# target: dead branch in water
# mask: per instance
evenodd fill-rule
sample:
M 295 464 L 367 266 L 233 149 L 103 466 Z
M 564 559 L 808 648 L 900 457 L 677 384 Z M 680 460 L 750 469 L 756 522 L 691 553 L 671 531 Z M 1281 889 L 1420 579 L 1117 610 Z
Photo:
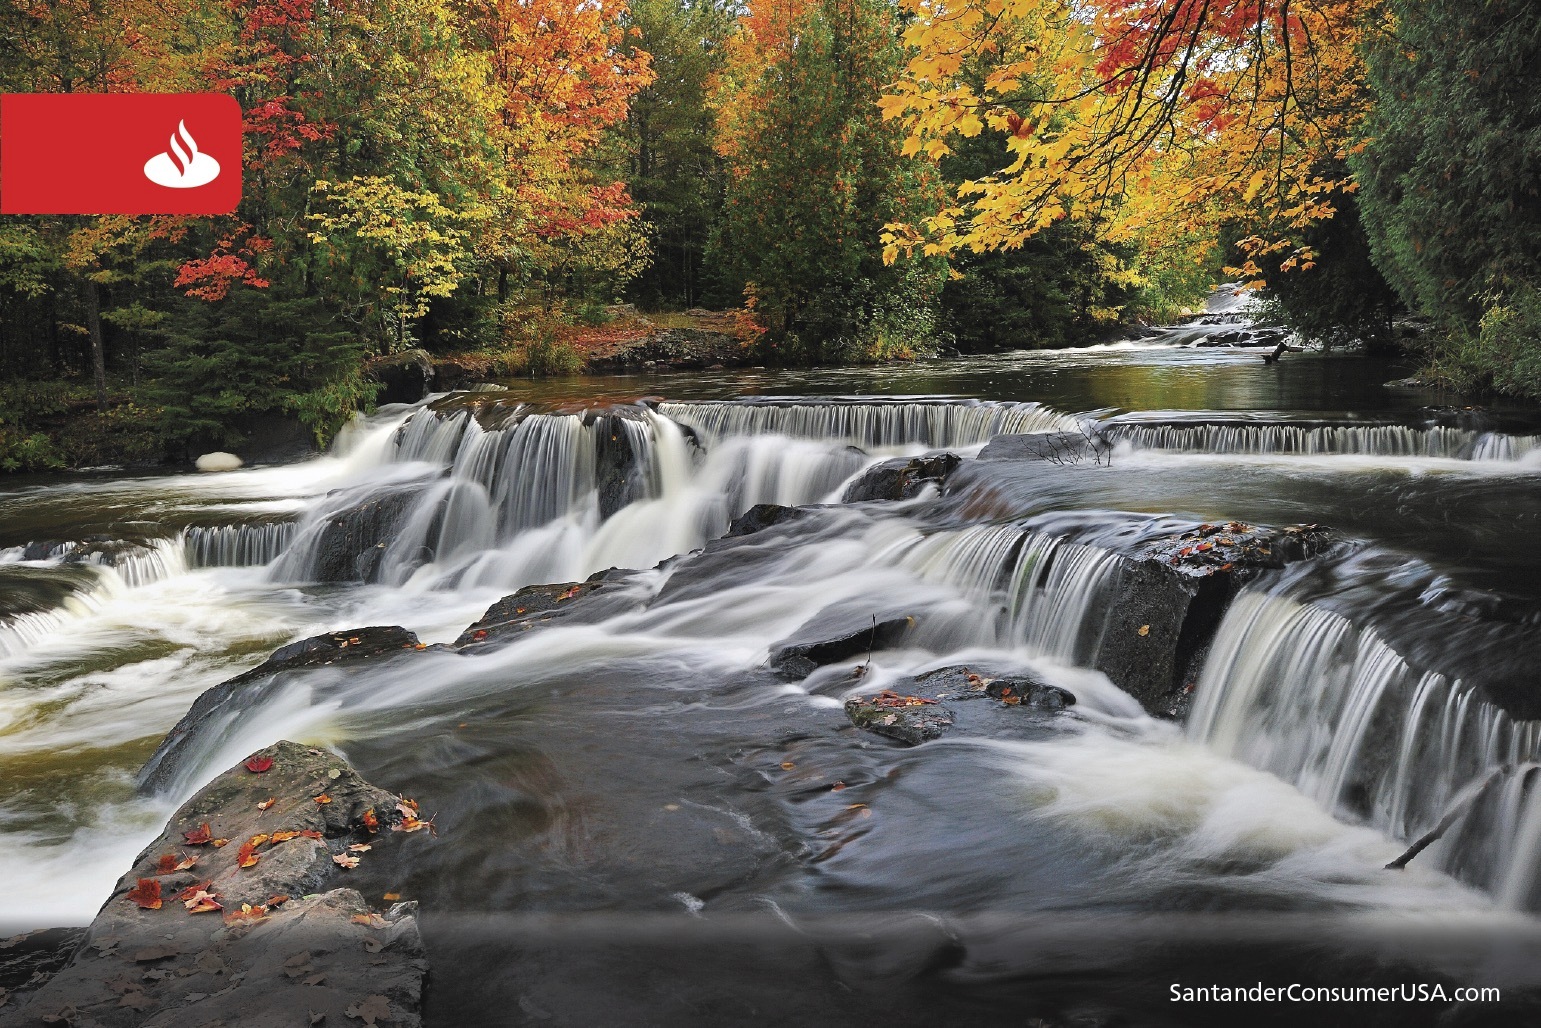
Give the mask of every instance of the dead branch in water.
M 1386 869 L 1403 870 L 1408 863 L 1424 850 L 1437 841 L 1463 816 L 1473 808 L 1491 788 L 1514 772 L 1515 768 L 1507 764 L 1499 767 L 1478 788 L 1471 790 L 1448 810 L 1435 827 L 1418 839 L 1397 859 L 1385 865 Z

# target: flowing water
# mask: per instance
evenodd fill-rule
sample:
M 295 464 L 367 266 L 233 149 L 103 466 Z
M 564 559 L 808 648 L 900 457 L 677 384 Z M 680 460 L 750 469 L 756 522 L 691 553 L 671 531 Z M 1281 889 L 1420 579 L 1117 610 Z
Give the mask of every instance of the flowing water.
M 1381 384 L 1406 370 L 1372 358 L 1300 353 L 1266 366 L 1255 352 L 1192 345 L 1201 328 L 1130 344 L 988 356 L 892 368 L 573 379 L 387 409 L 350 427 L 325 457 L 216 475 L 99 473 L 0 482 L 0 930 L 87 922 L 132 858 L 186 796 L 254 748 L 284 737 L 338 748 L 368 777 L 435 810 L 440 836 L 360 867 L 350 883 L 421 900 L 434 968 L 429 1023 L 1016 1023 L 1034 1016 L 1099 1023 L 1236 1023 L 1223 1013 L 1167 1003 L 1169 984 L 1501 984 L 1507 1003 L 1482 1009 L 1395 1005 L 1354 1017 L 1372 1023 L 1528 1023 L 1540 988 L 1541 704 L 1534 675 L 1541 649 L 1541 428 L 1526 411 L 1471 411 Z M 1197 673 L 1185 722 L 1153 717 L 1094 667 L 1138 547 L 1196 520 L 1329 524 L 1339 540 L 1327 554 L 1254 579 L 1224 608 Z M 401 624 L 429 643 L 451 642 L 496 600 L 528 584 L 576 581 L 608 568 L 627 568 L 600 620 L 556 624 L 497 648 L 416 652 L 362 666 L 279 674 L 234 716 L 202 726 L 145 788 L 138 770 L 197 696 L 291 641 L 334 629 Z M 953 665 L 1031 673 L 1076 695 L 1068 713 L 1025 716 L 1006 738 L 950 737 L 909 750 L 849 728 L 842 698 Z M 881 459 L 945 449 L 973 459 L 996 435 L 1057 432 L 1103 440 L 1098 460 L 967 459 L 945 488 L 899 502 L 842 503 L 846 486 Z M 792 679 L 766 667 L 771 650 L 813 619 L 913 617 L 917 628 L 853 679 L 848 664 Z M 761 503 L 812 505 L 804 518 L 718 544 L 734 517 Z M 1470 813 L 1403 871 L 1382 866 L 1473 795 Z M 376 527 L 364 547 L 339 545 L 339 524 Z M 1296 1024 L 1299 1008 L 1254 1017 Z

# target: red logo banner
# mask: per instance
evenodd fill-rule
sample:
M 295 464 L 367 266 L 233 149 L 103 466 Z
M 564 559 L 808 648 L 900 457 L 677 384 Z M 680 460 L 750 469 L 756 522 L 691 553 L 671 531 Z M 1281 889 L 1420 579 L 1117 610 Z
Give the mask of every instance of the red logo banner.
M 6 94 L 0 97 L 0 214 L 162 214 L 211 215 L 233 213 L 241 197 L 241 109 L 233 97 L 217 94 Z

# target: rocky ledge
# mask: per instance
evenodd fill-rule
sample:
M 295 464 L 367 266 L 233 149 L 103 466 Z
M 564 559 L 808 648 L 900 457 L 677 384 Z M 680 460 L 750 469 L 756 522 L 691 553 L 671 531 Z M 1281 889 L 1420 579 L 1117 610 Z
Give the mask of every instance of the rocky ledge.
M 428 962 L 412 901 L 376 910 L 359 892 L 342 884 L 349 869 L 432 826 L 418 819 L 412 803 L 370 785 L 334 753 L 285 741 L 259 751 L 203 788 L 174 814 L 160 836 L 140 854 L 88 928 L 58 971 L 60 948 L 0 1010 L 0 1024 L 175 1028 L 323 1024 L 418 1026 Z

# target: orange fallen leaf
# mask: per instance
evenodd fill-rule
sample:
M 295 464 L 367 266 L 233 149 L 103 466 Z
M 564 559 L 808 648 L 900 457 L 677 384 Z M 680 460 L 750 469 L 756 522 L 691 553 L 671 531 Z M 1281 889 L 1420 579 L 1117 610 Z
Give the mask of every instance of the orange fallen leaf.
M 381 928 L 388 927 L 389 923 L 377 912 L 371 912 L 364 914 L 356 914 L 351 919 L 352 922 L 376 928 Z
M 374 833 L 379 831 L 379 820 L 375 813 L 373 808 L 368 808 L 361 817 L 362 824 L 369 832 Z
M 251 846 L 256 847 L 268 842 L 271 837 L 267 834 L 259 834 L 250 837 L 248 841 Z
M 315 840 L 320 840 L 324 837 L 321 832 L 311 829 L 303 829 L 298 834 L 302 837 Z
M 401 894 L 393 892 L 389 892 L 382 895 L 383 900 L 391 902 L 398 901 L 401 899 Z
M 152 910 L 160 909 L 162 905 L 161 884 L 156 878 L 142 878 L 137 880 L 136 888 L 126 893 L 126 898 L 135 903 L 142 909 Z
M 289 901 L 290 897 L 286 894 L 279 894 L 269 897 L 266 905 L 270 908 L 279 906 Z
M 249 772 L 256 773 L 263 773 L 271 769 L 274 763 L 272 757 L 258 756 L 253 756 L 245 761 L 244 765 Z
M 255 852 L 256 846 L 249 841 L 241 846 L 237 854 L 238 865 L 242 868 L 249 868 L 255 866 L 260 860 L 260 856 Z
M 183 833 L 185 844 L 192 846 L 208 845 L 212 840 L 211 827 L 206 821 L 195 830 Z
M 200 892 L 208 889 L 212 884 L 211 879 L 204 882 L 189 886 L 183 889 L 176 897 L 179 901 L 186 901 Z
M 325 805 L 333 802 L 331 797 L 328 794 L 324 793 L 314 797 L 314 802 L 321 805 Z
M 794 762 L 790 761 L 783 761 L 780 766 L 784 770 L 789 771 L 795 769 L 796 766 Z
M 346 869 L 352 869 L 358 866 L 360 858 L 344 853 L 342 854 L 337 854 L 332 857 L 333 862 Z
M 1138 629 L 1137 634 L 1141 637 L 1147 637 L 1149 634 L 1151 625 L 1145 624 Z
M 221 848 L 227 845 L 230 840 L 225 838 L 213 839 L 211 845 L 216 848 Z
M 269 838 L 269 843 L 274 846 L 300 836 L 300 831 L 281 831 L 270 834 Z
M 241 921 L 250 921 L 254 922 L 263 920 L 267 917 L 268 911 L 266 907 L 261 905 L 254 906 L 248 903 L 242 903 L 240 910 L 228 911 L 223 915 L 224 922 L 228 924 L 237 923 Z
M 480 641 L 485 640 L 488 636 L 488 632 L 485 630 L 477 630 L 472 637 L 474 641 Z
M 257 804 L 257 808 L 264 811 L 272 807 L 276 801 L 276 797 L 269 797 L 268 799 Z
M 198 856 L 189 856 L 184 858 L 175 865 L 174 871 L 182 871 L 190 869 L 195 866 L 198 860 Z

